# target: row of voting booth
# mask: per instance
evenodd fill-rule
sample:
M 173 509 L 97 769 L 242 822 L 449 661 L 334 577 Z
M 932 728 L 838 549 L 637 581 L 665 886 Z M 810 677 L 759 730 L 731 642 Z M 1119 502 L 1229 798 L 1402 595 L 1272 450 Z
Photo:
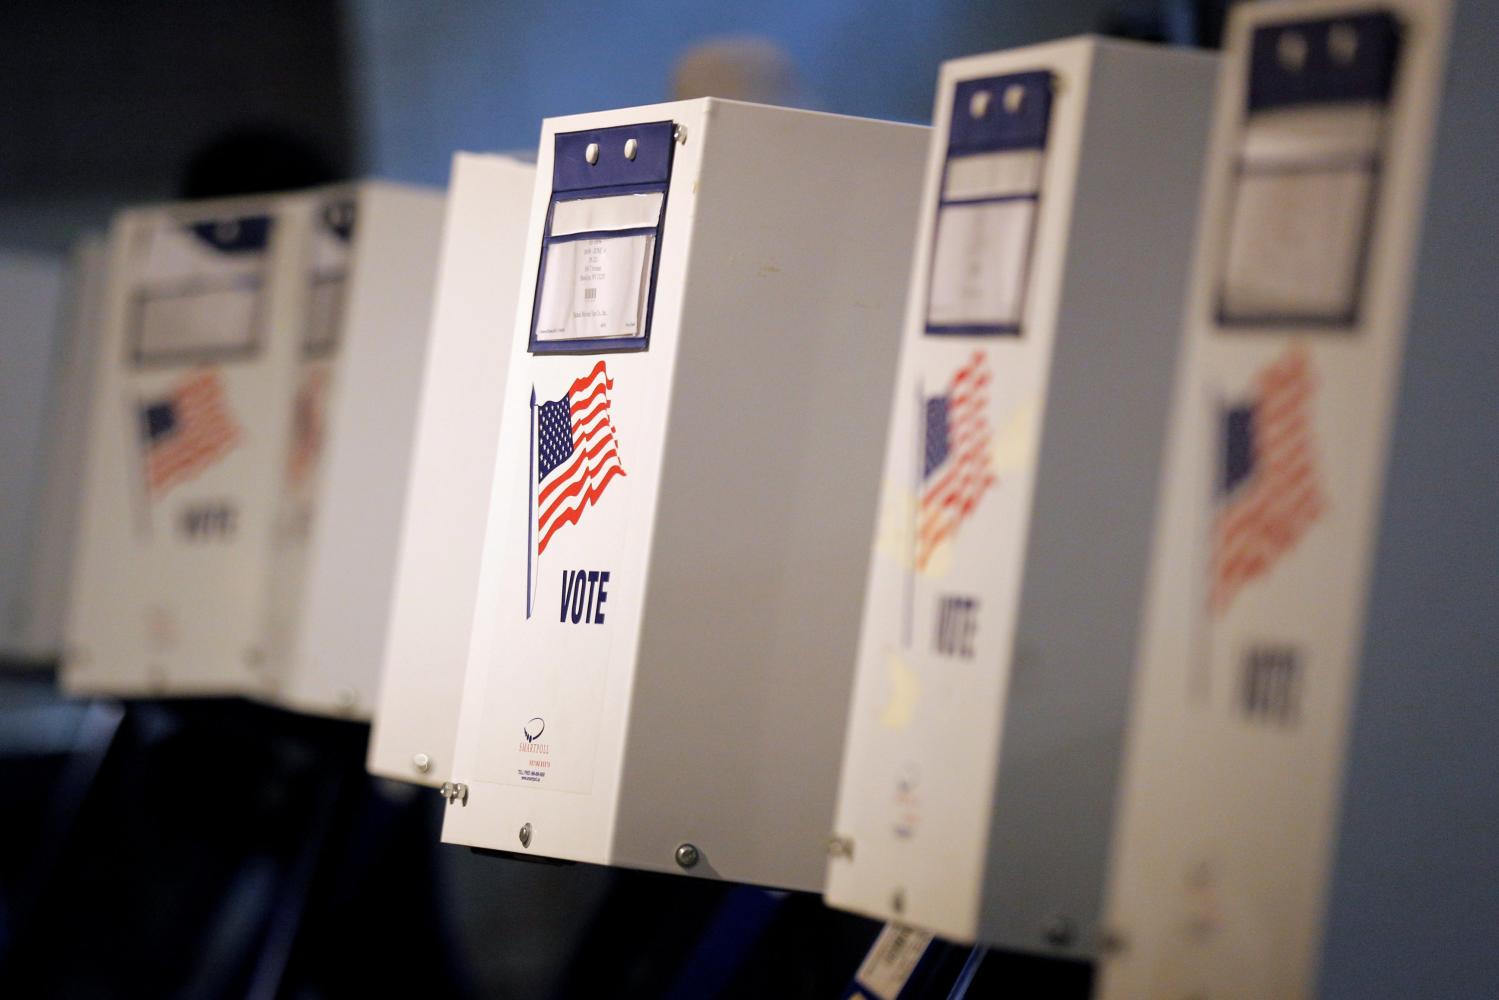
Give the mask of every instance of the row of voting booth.
M 1390 448 L 1417 373 L 1402 371 L 1451 16 L 1443 0 L 1271 2 L 1235 6 L 1222 55 L 1087 38 L 956 60 L 941 67 L 931 128 L 705 99 L 544 120 L 535 161 L 458 153 L 448 195 L 380 183 L 126 211 L 85 263 L 48 482 L 47 609 L 68 692 L 129 697 L 241 695 L 302 712 L 371 721 L 370 772 L 442 789 L 448 844 L 823 893 L 829 905 L 962 941 L 1098 962 L 1099 997 L 1305 997 L 1317 982 L 1348 736 L 1382 540 L 1421 528 L 1380 499 L 1408 470 Z

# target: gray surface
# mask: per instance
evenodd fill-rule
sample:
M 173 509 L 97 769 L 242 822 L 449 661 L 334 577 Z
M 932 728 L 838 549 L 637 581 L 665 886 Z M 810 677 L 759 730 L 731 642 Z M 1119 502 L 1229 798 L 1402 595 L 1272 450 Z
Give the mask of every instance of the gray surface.
M 1327 998 L 1499 997 L 1499 781 L 1499 476 L 1494 467 L 1499 448 L 1499 308 L 1493 154 L 1499 127 L 1491 70 L 1499 58 L 1489 3 L 1462 4 L 1454 31 L 1400 390 L 1364 643 L 1320 991 Z
M 65 262 L 60 256 L 12 253 L 0 249 L 0 652 L 8 652 L 19 638 L 22 590 L 29 578 L 29 559 L 35 527 L 34 513 L 43 476 L 43 459 L 48 433 L 45 424 L 48 397 L 58 350 L 59 301 L 63 288 Z

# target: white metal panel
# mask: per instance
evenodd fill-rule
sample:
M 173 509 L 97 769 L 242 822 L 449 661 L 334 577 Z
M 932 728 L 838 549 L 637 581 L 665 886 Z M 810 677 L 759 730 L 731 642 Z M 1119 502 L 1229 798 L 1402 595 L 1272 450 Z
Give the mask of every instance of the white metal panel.
M 1352 692 L 1355 684 L 1394 397 L 1399 377 L 1432 131 L 1440 93 L 1450 5 L 1438 0 L 1393 0 L 1375 5 L 1335 0 L 1249 4 L 1235 8 L 1227 35 L 1186 329 L 1185 361 L 1177 384 L 1164 499 L 1160 511 L 1109 900 L 1109 920 L 1122 945 L 1104 967 L 1100 996 L 1296 997 L 1313 996 Z M 1350 323 L 1334 330 L 1312 322 L 1223 324 L 1217 302 L 1230 239 L 1236 146 L 1244 123 L 1251 37 L 1258 28 L 1377 12 L 1394 13 L 1401 41 L 1359 303 Z M 1251 575 L 1226 574 L 1224 509 L 1214 506 L 1214 478 L 1223 474 L 1222 411 L 1241 400 L 1266 400 L 1271 382 L 1295 376 L 1307 473 L 1318 502 Z M 1254 696 L 1254 672 L 1264 650 L 1278 651 L 1290 673 L 1272 705 Z
M 54 345 L 54 360 L 43 433 L 43 466 L 22 594 L 17 595 L 16 644 L 21 653 L 32 660 L 54 660 L 61 654 L 68 581 L 73 554 L 89 406 L 89 391 L 98 354 L 99 324 L 106 267 L 106 251 L 102 235 L 79 239 L 71 252 L 63 305 L 60 342 Z
M 545 122 L 522 288 L 535 288 L 552 184 L 555 135 L 666 121 L 679 126 L 660 241 L 649 349 L 598 354 L 534 354 L 528 351 L 532 301 L 518 305 L 476 621 L 460 716 L 453 778 L 468 786 L 467 804 L 449 806 L 443 837 L 454 843 L 675 871 L 674 848 L 692 835 L 701 859 L 691 873 L 773 884 L 815 886 L 825 827 L 761 808 L 778 786 L 790 812 L 814 801 L 814 817 L 829 815 L 865 546 L 854 538 L 871 514 L 880 418 L 893 362 L 901 279 L 907 267 L 922 129 L 703 99 Z M 621 476 L 538 553 L 533 527 L 531 410 L 588 381 L 603 362 Z M 595 590 L 608 571 L 604 620 L 574 621 L 561 589 L 578 570 Z M 811 576 L 827 568 L 830 594 L 823 635 L 817 606 L 802 603 Z M 819 422 L 865 429 L 837 455 L 813 453 L 829 439 Z M 786 555 L 828 518 L 840 519 L 796 563 Z M 869 482 L 831 483 L 838 472 L 862 467 Z M 850 375 L 832 371 L 835 361 L 862 352 Z M 787 679 L 800 671 L 819 675 L 800 689 Z M 768 654 L 777 660 L 757 681 L 754 668 Z M 809 383 L 826 374 L 823 395 Z
M 46 454 L 54 434 L 49 425 L 48 388 L 54 375 L 59 304 L 64 291 L 64 263 L 59 257 L 5 252 L 0 253 L 0 345 L 5 360 L 0 365 L 0 467 L 5 500 L 0 506 L 0 655 L 24 657 L 31 653 L 24 636 L 29 558 L 41 512 L 37 509 Z
M 383 652 L 424 367 L 443 204 L 441 193 L 374 182 L 310 193 L 299 200 L 300 210 L 310 215 L 302 281 L 303 320 L 298 329 L 301 353 L 281 474 L 281 506 L 276 533 L 277 564 L 270 577 L 267 698 L 297 710 L 367 719 L 372 711 Z
M 451 776 L 460 695 L 474 613 L 484 530 L 503 409 L 503 395 L 535 169 L 507 157 L 461 153 L 455 156 L 414 435 L 379 688 L 367 759 L 369 771 L 386 777 L 437 785 Z

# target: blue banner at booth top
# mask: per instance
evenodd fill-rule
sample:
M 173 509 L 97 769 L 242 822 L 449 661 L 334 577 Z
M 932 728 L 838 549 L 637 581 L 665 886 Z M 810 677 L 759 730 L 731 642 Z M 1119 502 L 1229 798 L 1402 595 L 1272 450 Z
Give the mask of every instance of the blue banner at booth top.
M 1394 16 L 1384 11 L 1346 17 L 1287 22 L 1257 29 L 1251 44 L 1248 107 L 1250 113 L 1293 106 L 1361 102 L 1387 104 L 1392 90 L 1399 45 L 1399 26 Z

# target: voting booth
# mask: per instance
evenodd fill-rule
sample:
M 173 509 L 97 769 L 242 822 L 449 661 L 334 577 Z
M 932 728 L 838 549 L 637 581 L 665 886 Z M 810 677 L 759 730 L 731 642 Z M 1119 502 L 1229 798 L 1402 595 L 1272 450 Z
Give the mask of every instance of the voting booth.
M 259 695 L 276 704 L 301 711 L 367 719 L 372 712 L 382 660 L 402 518 L 412 472 L 412 445 L 422 387 L 444 202 L 442 192 L 374 181 L 312 191 L 293 202 L 302 236 L 294 290 L 302 299 L 288 392 L 282 398 L 286 428 L 273 480 L 278 489 L 269 538 L 272 555 L 265 581 L 267 617 Z
M 854 653 L 884 426 L 927 129 L 710 98 L 544 121 L 479 585 L 443 840 L 502 851 L 805 889 L 819 887 Z
M 458 153 L 453 162 L 430 327 L 425 346 L 387 623 L 369 625 L 384 642 L 383 664 L 367 756 L 368 770 L 387 778 L 439 785 L 450 778 L 461 690 L 475 611 L 480 564 L 503 407 L 505 385 L 535 168 L 504 156 Z
M 122 213 L 112 231 L 89 428 L 63 681 L 69 691 L 131 696 L 244 694 L 297 710 L 368 718 L 377 684 L 425 347 L 442 209 L 440 193 L 375 181 L 289 194 L 138 209 Z
M 956 939 L 1079 957 L 1096 954 L 1098 917 L 1172 376 L 1177 350 L 1215 66 L 1211 54 L 1082 37 L 950 62 L 941 69 L 900 364 L 894 387 L 881 493 L 826 883 L 828 904 Z
M 1169 449 L 1107 906 L 1114 948 L 1103 967 L 1099 995 L 1222 998 L 1463 994 L 1460 953 L 1425 949 L 1421 913 L 1493 914 L 1492 888 L 1474 888 L 1492 839 L 1492 806 L 1492 713 L 1465 709 L 1465 697 L 1492 704 L 1492 600 L 1496 568 L 1491 521 L 1473 512 L 1497 509 L 1491 462 L 1473 464 L 1465 453 L 1488 454 L 1495 437 L 1490 301 L 1492 208 L 1466 208 L 1472 173 L 1492 156 L 1492 131 L 1472 127 L 1482 94 L 1449 122 L 1444 88 L 1492 69 L 1491 13 L 1467 7 L 1473 42 L 1444 75 L 1451 6 L 1430 0 L 1247 3 L 1234 9 L 1226 41 Z M 1447 139 L 1434 164 L 1449 200 L 1420 239 L 1436 125 Z M 1351 714 L 1357 723 L 1346 806 L 1341 806 Z M 1323 966 L 1326 921 L 1344 937 Z M 1333 852 L 1341 811 L 1345 836 Z
M 82 491 L 61 681 L 72 692 L 142 696 L 162 694 L 235 694 L 256 687 L 265 664 L 263 641 L 270 532 L 291 415 L 289 378 L 301 316 L 292 199 L 267 196 L 133 209 L 119 214 L 111 230 L 99 342 L 100 359 L 92 376 Z
M 63 629 L 83 472 L 83 451 L 89 411 L 91 381 L 98 354 L 98 336 L 106 269 L 104 238 L 91 235 L 78 241 L 71 250 L 58 318 L 57 342 L 52 345 L 52 361 L 42 422 L 35 491 L 32 495 L 24 572 L 18 575 L 19 592 L 15 595 L 13 629 L 9 642 L 11 654 L 30 663 L 55 661 L 61 654 Z

